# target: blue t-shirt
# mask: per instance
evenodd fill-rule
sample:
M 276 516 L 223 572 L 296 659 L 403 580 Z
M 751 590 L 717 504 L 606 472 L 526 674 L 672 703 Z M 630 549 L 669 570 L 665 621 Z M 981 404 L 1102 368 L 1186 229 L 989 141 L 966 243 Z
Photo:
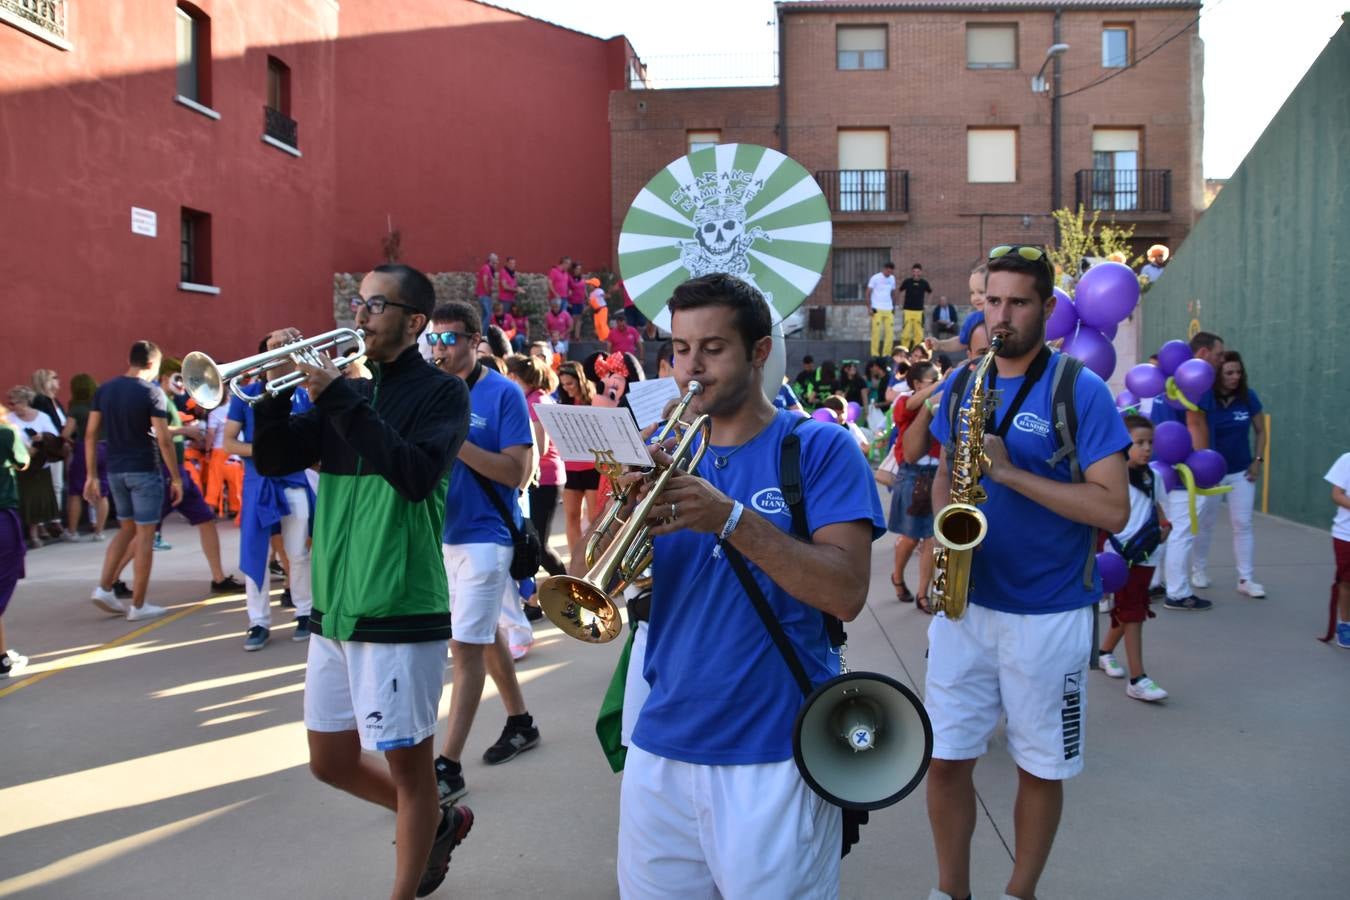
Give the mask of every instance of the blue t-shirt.
M 244 443 L 252 443 L 254 431 L 254 408 L 231 393 L 227 416 L 227 420 L 241 423 L 239 438 Z M 298 387 L 292 394 L 291 411 L 292 416 L 304 413 L 313 407 L 306 390 Z M 308 483 L 304 470 L 285 475 L 273 477 L 272 482 L 287 487 L 305 487 Z M 250 457 L 242 457 L 246 480 L 259 477 Z M 263 391 L 263 383 L 255 382 L 242 388 L 243 393 L 249 396 L 257 396 Z
M 1210 436 L 1211 447 L 1222 455 L 1226 461 L 1228 475 L 1246 471 L 1253 461 L 1250 438 L 1251 420 L 1262 412 L 1263 407 L 1255 390 L 1248 390 L 1248 398 L 1245 403 L 1235 396 L 1227 407 L 1213 400 L 1205 409 Z
M 99 386 L 95 392 L 91 408 L 101 414 L 100 439 L 107 443 L 106 461 L 108 473 L 159 472 L 161 467 L 161 459 L 152 424 L 153 418 L 168 419 L 167 397 L 158 385 L 138 378 L 123 375 L 110 380 Z
M 989 500 L 980 507 L 989 522 L 988 533 L 973 555 L 969 602 L 1000 611 L 1021 614 L 1042 614 L 1073 610 L 1096 602 L 1102 594 L 1100 577 L 1094 573 L 1092 590 L 1083 588 L 1083 571 L 1091 528 L 1063 517 L 986 477 L 981 481 Z M 1053 353 L 1044 375 L 1032 387 L 1004 439 L 1014 466 L 1062 482 L 1072 481 L 1069 463 L 1064 459 L 1052 468 L 1046 462 L 1060 447 L 1054 433 L 1051 402 L 1053 374 L 1058 352 Z M 1085 470 L 1101 459 L 1127 450 L 1132 442 L 1106 385 L 1097 375 L 1084 368 L 1076 380 L 1075 401 L 1078 422 L 1076 440 L 1080 466 Z M 955 371 L 944 386 L 942 402 L 931 428 L 934 437 L 945 445 L 950 440 L 950 393 Z M 997 379 L 998 405 L 995 420 L 999 425 L 1025 377 Z M 974 377 L 968 379 L 967 396 L 974 384 Z
M 773 400 L 773 405 L 779 409 L 789 410 L 790 409 L 800 409 L 800 403 L 797 397 L 788 384 L 784 383 L 780 388 Z
M 633 733 L 634 744 L 653 754 L 694 764 L 719 765 L 777 762 L 792 758 L 792 731 L 803 696 L 724 554 L 713 556 L 717 535 L 684 531 L 655 538 L 651 614 L 643 675 L 652 688 Z M 813 532 L 825 525 L 861 520 L 871 523 L 873 539 L 884 533 L 884 521 L 869 467 L 846 428 L 805 420 L 797 428 L 808 530 Z M 713 486 L 787 533 L 792 519 L 779 487 L 780 446 L 799 416 L 781 410 L 761 433 L 738 448 L 711 447 L 697 472 Z M 814 685 L 838 674 L 838 658 L 831 651 L 822 613 L 790 596 L 755 565 L 746 561 Z M 714 455 L 727 459 L 726 468 L 716 468 Z
M 533 437 L 526 399 L 520 388 L 505 376 L 485 366 L 470 393 L 471 411 L 467 441 L 486 451 L 498 453 L 508 447 L 533 445 Z M 447 496 L 443 543 L 453 545 L 476 543 L 512 544 L 511 535 L 496 508 L 485 493 L 478 479 L 466 465 L 457 460 L 452 465 Z M 515 487 L 488 480 L 518 528 L 523 523 Z
M 973 330 L 984 323 L 984 314 L 982 310 L 977 311 L 973 311 L 966 319 L 962 325 L 958 339 L 960 344 L 966 347 L 970 347 L 970 335 Z

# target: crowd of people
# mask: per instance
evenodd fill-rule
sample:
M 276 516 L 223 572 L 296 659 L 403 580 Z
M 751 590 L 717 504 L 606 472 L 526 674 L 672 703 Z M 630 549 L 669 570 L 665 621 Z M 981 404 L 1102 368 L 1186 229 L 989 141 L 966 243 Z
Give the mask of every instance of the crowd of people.
M 725 274 L 691 279 L 671 298 L 672 328 L 652 375 L 702 383 L 697 409 L 711 418 L 707 465 L 674 473 L 648 521 L 654 542 L 651 586 L 628 597 L 633 636 L 624 675 L 618 880 L 623 897 L 792 895 L 833 896 L 845 817 L 806 786 L 793 760 L 791 729 L 803 697 L 789 670 L 815 685 L 838 673 L 841 629 L 864 605 L 871 543 L 887 530 L 895 534 L 892 580 L 898 600 L 934 614 L 935 516 L 952 498 L 951 460 L 960 445 L 971 370 L 999 338 L 989 378 L 997 390 L 982 449 L 987 535 L 974 558 L 967 612 L 931 618 L 925 700 L 934 735 L 927 801 L 940 874 L 934 900 L 968 897 L 975 766 L 1002 716 L 1018 773 L 1018 849 L 1006 895 L 1033 897 L 1059 821 L 1063 781 L 1083 769 L 1081 717 L 1091 656 L 1141 702 L 1168 696 L 1143 668 L 1142 626 L 1155 599 L 1171 610 L 1209 610 L 1208 547 L 1220 504 L 1229 506 L 1239 594 L 1264 597 L 1253 568 L 1252 509 L 1262 458 L 1261 404 L 1238 354 L 1204 331 L 1190 341 L 1194 355 L 1216 367 L 1215 387 L 1191 410 L 1178 411 L 1158 397 L 1123 416 L 1095 374 L 1070 368 L 1067 421 L 1058 376 L 1064 357 L 1044 342 L 1054 273 L 1040 248 L 998 248 L 970 275 L 971 315 L 907 319 L 900 344 L 875 326 L 871 358 L 813 362 L 777 386 L 762 381 L 772 342 L 768 306 L 754 287 Z M 176 510 L 197 530 L 213 593 L 244 593 L 248 611 L 243 650 L 262 651 L 273 637 L 273 577 L 285 579 L 278 606 L 293 608 L 290 640 L 309 642 L 303 709 L 315 777 L 396 814 L 394 896 L 426 896 L 445 879 L 451 854 L 474 826 L 463 757 L 488 676 L 500 696 L 506 723 L 481 760 L 502 765 L 542 741 L 514 666 L 532 646 L 538 573 L 585 572 L 585 545 L 613 487 L 595 463 L 563 459 L 539 420 L 541 405 L 628 406 L 630 386 L 649 377 L 641 357 L 647 320 L 606 319 L 607 295 L 565 256 L 549 274 L 548 340 L 537 340 L 511 316 L 517 273 L 492 255 L 478 275 L 478 303 L 437 302 L 429 279 L 406 265 L 377 266 L 350 300 L 366 356 L 340 370 L 328 357 L 294 360 L 304 386 L 274 393 L 255 379 L 216 411 L 200 408 L 175 360 L 144 339 L 131 345 L 126 371 L 101 383 L 76 374 L 65 407 L 57 373 L 44 369 L 9 393 L 0 440 L 0 615 L 23 574 L 24 554 L 51 540 L 103 539 L 109 515 L 117 521 L 91 601 L 102 612 L 141 622 L 167 611 L 147 600 L 161 521 Z M 1150 465 L 1153 424 L 1169 417 L 1184 419 L 1197 447 L 1214 447 L 1227 462 L 1226 493 L 1200 498 L 1193 537 L 1185 491 L 1165 491 Z M 1122 556 L 1129 576 L 1108 604 L 1111 627 L 1092 647 L 1102 581 L 1093 563 L 1098 550 Z M 1350 453 L 1327 474 L 1337 506 L 1337 562 L 1350 560 Z M 581 360 L 567 357 L 583 313 L 610 344 Z M 240 581 L 223 569 L 217 522 L 238 521 Z M 433 749 L 447 656 L 455 667 L 446 737 Z M 1350 647 L 1350 578 L 1338 567 L 1339 646 Z M 0 620 L 0 675 L 22 669 Z M 301 337 L 288 328 L 261 337 L 258 352 L 277 351 Z M 567 559 L 549 546 L 561 502 Z M 898 292 L 931 293 L 918 265 Z M 884 516 L 873 478 L 890 489 L 890 515 Z M 624 489 L 640 494 L 644 476 L 624 475 Z M 783 641 L 760 640 L 774 616 Z M 917 556 L 918 579 L 911 590 L 905 574 Z M 386 766 L 373 765 L 360 750 L 383 753 Z

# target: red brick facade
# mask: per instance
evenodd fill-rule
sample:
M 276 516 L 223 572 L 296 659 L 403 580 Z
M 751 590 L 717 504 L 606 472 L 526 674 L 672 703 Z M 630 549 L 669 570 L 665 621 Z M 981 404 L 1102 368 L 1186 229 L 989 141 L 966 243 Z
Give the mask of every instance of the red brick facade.
M 936 293 L 965 303 L 968 268 L 991 246 L 1004 242 L 1041 243 L 1051 240 L 1051 101 L 1048 93 L 1033 94 L 1030 84 L 1054 38 L 1054 12 L 1008 2 L 1006 11 L 982 12 L 999 4 L 982 1 L 961 12 L 959 3 L 937 3 L 915 12 L 916 3 L 877 4 L 863 11 L 855 4 L 823 4 L 823 11 L 789 3 L 779 5 L 781 85 L 763 88 L 620 91 L 610 97 L 614 225 L 617 232 L 628 204 L 648 178 L 685 151 L 687 133 L 697 130 L 720 131 L 721 143 L 744 141 L 776 146 L 814 173 L 839 169 L 839 132 L 846 129 L 888 130 L 887 168 L 908 172 L 908 211 L 834 213 L 835 248 L 886 248 L 904 275 L 912 262 L 922 262 Z M 1105 3 L 1064 3 L 1058 38 L 1072 48 L 1062 57 L 1061 95 L 1117 72 L 1101 85 L 1062 99 L 1061 204 L 1075 205 L 1075 172 L 1093 168 L 1093 131 L 1098 128 L 1141 130 L 1139 169 L 1170 170 L 1170 211 L 1117 213 L 1117 222 L 1134 224 L 1140 250 L 1157 241 L 1176 247 L 1188 232 L 1199 206 L 1201 44 L 1195 27 L 1199 3 Z M 984 126 L 1017 130 L 1016 182 L 967 183 L 967 130 Z M 969 24 L 1017 25 L 1017 64 L 1012 69 L 973 69 L 966 66 L 966 31 Z M 873 71 L 836 69 L 836 33 L 840 25 L 886 26 L 886 68 Z M 1132 68 L 1102 68 L 1102 27 L 1120 23 L 1130 27 Z M 834 255 L 809 304 L 831 303 Z

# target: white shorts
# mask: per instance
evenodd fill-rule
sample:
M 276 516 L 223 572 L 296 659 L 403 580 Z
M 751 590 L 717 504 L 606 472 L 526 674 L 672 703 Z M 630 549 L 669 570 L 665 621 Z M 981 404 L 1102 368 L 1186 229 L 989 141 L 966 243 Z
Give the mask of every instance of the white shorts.
M 622 779 L 617 871 L 621 899 L 650 900 L 657 898 L 747 900 L 751 898 L 837 898 L 839 890 L 839 868 L 842 837 L 842 811 L 815 794 L 801 778 L 794 762 L 716 766 L 697 765 L 658 757 L 635 746 L 629 748 Z
M 1009 753 L 1021 769 L 1042 779 L 1063 780 L 1082 772 L 1086 698 L 1086 675 L 1091 647 L 1094 607 L 1041 615 L 1011 614 L 971 604 L 962 619 L 954 621 L 940 615 L 930 623 L 928 663 L 924 701 L 934 730 L 933 757 L 952 761 L 982 757 L 1003 713 L 1007 718 L 1006 734 Z
M 498 622 L 508 590 L 515 591 L 515 585 L 508 575 L 513 553 L 513 546 L 490 543 L 472 543 L 455 545 L 443 544 L 443 559 L 448 581 L 453 640 L 468 644 L 492 644 L 495 640 Z
M 318 732 L 359 731 L 361 747 L 374 752 L 413 746 L 434 735 L 447 660 L 447 641 L 439 640 L 411 643 L 343 642 L 315 635 L 310 636 L 304 695 L 304 719 L 307 730 Z

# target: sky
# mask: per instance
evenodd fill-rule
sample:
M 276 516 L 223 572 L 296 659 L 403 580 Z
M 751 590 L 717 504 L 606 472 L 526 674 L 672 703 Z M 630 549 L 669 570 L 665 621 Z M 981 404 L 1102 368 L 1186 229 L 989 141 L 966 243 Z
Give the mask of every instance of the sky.
M 1350 9 L 1350 0 L 1204 0 L 1199 31 L 1205 43 L 1205 129 L 1203 170 L 1206 178 L 1228 178 L 1340 25 L 1340 15 Z M 648 76 L 657 85 L 712 86 L 726 80 L 690 77 L 703 70 L 729 74 L 739 84 L 770 83 L 774 69 L 773 54 L 776 48 L 775 10 L 772 0 L 501 0 L 495 4 L 603 37 L 624 33 L 648 66 Z M 1069 77 L 1074 50 L 1065 56 L 1066 88 L 1073 87 Z

